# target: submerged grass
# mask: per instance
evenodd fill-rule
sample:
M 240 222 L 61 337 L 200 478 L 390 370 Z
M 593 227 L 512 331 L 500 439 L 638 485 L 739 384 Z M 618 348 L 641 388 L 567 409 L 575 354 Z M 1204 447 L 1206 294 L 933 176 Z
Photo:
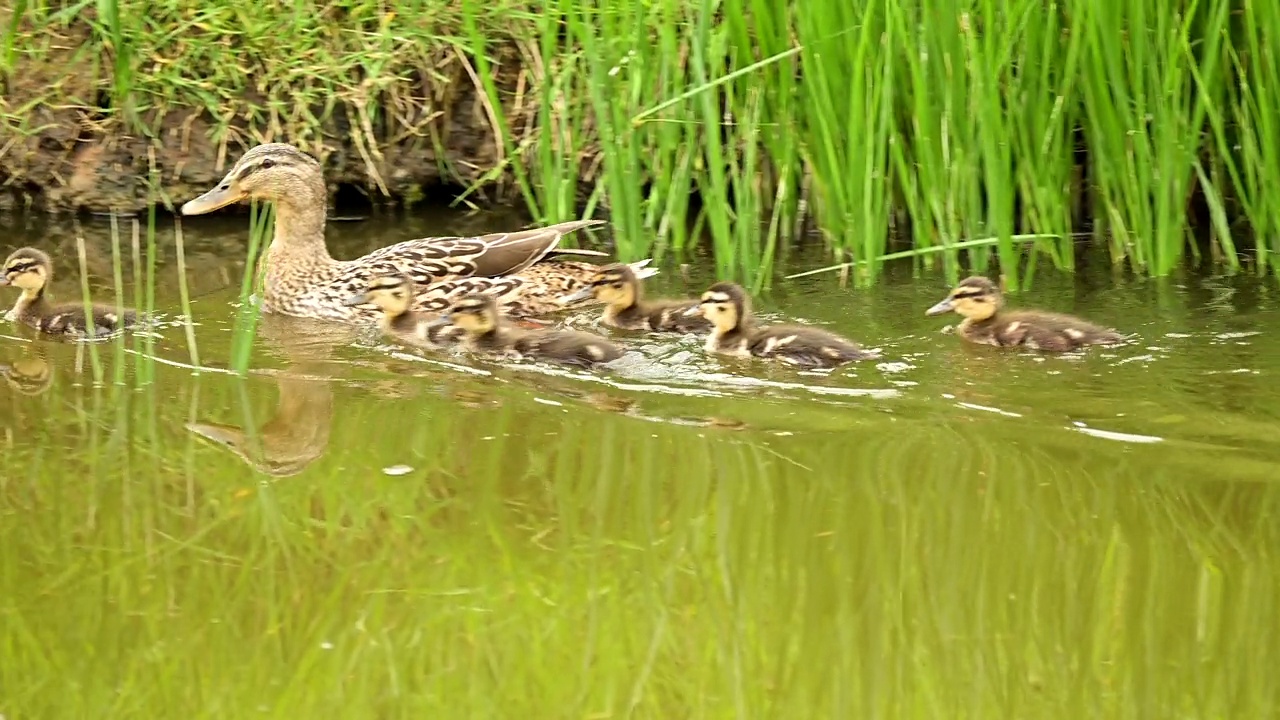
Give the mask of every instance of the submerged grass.
M 61 51 L 51 36 L 88 38 L 73 60 L 97 68 L 91 83 L 108 101 L 92 111 L 165 142 L 165 117 L 203 116 L 220 153 L 264 137 L 286 137 L 306 147 L 344 145 L 367 162 L 369 189 L 385 194 L 396 156 L 431 152 L 444 174 L 478 191 L 523 201 L 539 221 L 563 220 L 603 201 L 614 220 L 620 257 L 688 255 L 705 241 L 721 274 L 747 277 L 762 286 L 805 230 L 815 226 L 834 259 L 859 268 L 854 281 L 873 282 L 886 252 L 952 248 L 963 239 L 996 238 L 995 246 L 924 253 L 918 263 L 942 262 L 949 275 L 997 261 L 1010 289 L 1017 289 L 1042 260 L 1065 271 L 1074 267 L 1075 234 L 1089 232 L 1134 272 L 1164 276 L 1200 259 L 1202 247 L 1230 269 L 1251 258 L 1261 272 L 1280 267 L 1280 210 L 1276 128 L 1280 75 L 1271 45 L 1280 38 L 1280 13 L 1272 5 L 1231 0 L 1129 0 L 1117 4 L 979 0 L 932 0 L 924 4 L 821 0 L 796 13 L 793 5 L 749 0 L 553 0 L 549 3 L 333 0 L 317 7 L 232 0 L 215 4 L 183 1 L 101 0 L 89 14 L 82 4 L 16 4 L 0 47 L 0 77 L 17 93 L 5 112 L 8 133 L 38 132 L 27 120 L 35 99 L 48 100 L 63 90 L 23 88 L 22 72 Z M 482 153 L 457 125 L 489 132 L 491 143 Z M 1030 234 L 1060 237 L 1028 248 L 1013 238 Z

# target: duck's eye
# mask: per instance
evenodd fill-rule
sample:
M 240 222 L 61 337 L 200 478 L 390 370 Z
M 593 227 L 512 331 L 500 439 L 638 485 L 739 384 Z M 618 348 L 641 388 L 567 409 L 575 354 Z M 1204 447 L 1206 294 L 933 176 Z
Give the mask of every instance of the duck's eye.
M 624 285 L 621 281 L 616 282 L 611 286 L 615 289 L 622 289 Z
M 272 159 L 268 158 L 262 161 L 260 165 L 260 169 L 269 169 L 275 165 L 275 163 Z

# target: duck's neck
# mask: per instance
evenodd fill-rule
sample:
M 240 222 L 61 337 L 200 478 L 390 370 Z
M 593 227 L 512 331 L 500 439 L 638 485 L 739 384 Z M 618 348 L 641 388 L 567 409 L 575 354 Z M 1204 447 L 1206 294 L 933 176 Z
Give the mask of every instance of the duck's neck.
M 15 318 L 22 319 L 39 314 L 50 303 L 44 288 L 43 287 L 36 289 L 23 289 L 11 312 Z
M 318 186 L 295 190 L 296 194 L 290 198 L 275 201 L 274 236 L 265 257 L 269 269 L 309 269 L 336 264 L 325 244 L 326 198 L 322 180 Z

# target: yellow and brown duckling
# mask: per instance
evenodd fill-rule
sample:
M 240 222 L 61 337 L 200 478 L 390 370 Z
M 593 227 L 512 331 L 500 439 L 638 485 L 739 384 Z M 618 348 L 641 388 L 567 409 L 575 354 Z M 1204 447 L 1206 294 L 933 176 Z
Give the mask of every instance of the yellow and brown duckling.
M 445 346 L 460 340 L 463 334 L 461 329 L 454 326 L 439 323 L 437 318 L 413 309 L 415 284 L 410 276 L 401 273 L 375 277 L 363 292 L 351 296 L 343 303 L 348 306 L 372 304 L 382 312 L 381 329 L 388 336 L 412 345 L 424 345 Z
M 572 365 L 587 366 L 614 361 L 623 355 L 623 350 L 604 338 L 589 333 L 565 330 L 526 330 L 512 326 L 501 313 L 497 302 L 491 295 L 471 294 L 458 300 L 444 317 L 436 321 L 436 325 L 452 324 L 464 333 L 462 344 L 472 351 L 487 353 L 513 353 L 519 356 L 545 360 Z
M 1125 338 L 1113 329 L 1105 328 L 1073 316 L 1035 310 L 1003 311 L 1003 294 L 994 282 L 985 277 L 976 276 L 963 279 L 945 298 L 926 311 L 929 316 L 954 312 L 964 317 L 955 330 L 963 339 L 975 343 L 1006 347 L 1021 346 L 1031 349 L 1058 352 L 1077 350 L 1088 345 L 1106 345 L 1122 342 Z
M 562 299 L 561 303 L 568 304 L 592 298 L 605 304 L 602 320 L 605 324 L 622 329 L 639 330 L 688 332 L 710 329 L 710 322 L 699 314 L 690 315 L 686 312 L 699 303 L 695 300 L 644 299 L 640 277 L 628 266 L 620 263 L 602 267 L 583 289 Z
M 864 349 L 854 342 L 822 329 L 803 325 L 784 325 L 756 326 L 752 318 L 749 295 L 740 285 L 720 281 L 703 293 L 699 302 L 688 313 L 700 313 L 710 322 L 712 329 L 704 347 L 708 352 L 737 357 L 757 357 L 777 360 L 805 368 L 827 368 L 875 356 L 875 352 Z
M 13 319 L 42 333 L 66 336 L 86 336 L 91 328 L 94 336 L 100 337 L 137 324 L 137 312 L 93 304 L 89 309 L 91 315 L 87 318 L 85 305 L 80 302 L 53 303 L 47 289 L 53 277 L 53 264 L 48 254 L 35 248 L 25 247 L 13 252 L 4 263 L 0 286 L 15 286 L 23 291 L 11 311 Z

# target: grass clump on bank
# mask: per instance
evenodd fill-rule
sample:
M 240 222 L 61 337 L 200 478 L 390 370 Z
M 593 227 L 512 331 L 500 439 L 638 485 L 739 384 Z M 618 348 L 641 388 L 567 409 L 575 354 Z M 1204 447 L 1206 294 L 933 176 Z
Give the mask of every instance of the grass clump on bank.
M 1078 233 L 1090 234 L 1133 272 L 1163 276 L 1200 259 L 1202 250 L 1232 269 L 1253 257 L 1259 270 L 1280 268 L 1280 148 L 1275 130 L 1280 63 L 1267 49 L 1280 34 L 1280 8 L 1225 0 L 1058 3 L 933 0 L 924 4 L 821 0 L 802 7 L 751 0 L 481 2 L 477 0 L 297 3 L 101 0 L 95 4 L 19 3 L 3 23 L 0 68 L 9 87 L 41 59 L 67 50 L 48 38 L 79 39 L 73 58 L 96 68 L 84 104 L 109 123 L 171 142 L 163 129 L 195 114 L 220 156 L 265 136 L 358 156 L 371 193 L 394 193 L 405 166 L 429 160 L 443 177 L 498 199 L 521 199 L 539 220 L 560 220 L 607 204 L 623 258 L 690 252 L 707 237 L 719 271 L 764 281 L 809 226 L 818 228 L 836 261 L 858 263 L 857 279 L 875 280 L 879 258 L 894 250 L 919 250 L 918 263 L 940 262 L 954 276 L 962 252 L 981 268 L 995 254 L 1012 290 L 1025 283 L 1041 261 L 1070 270 Z M 10 100 L 7 125 L 39 133 Z M 992 241 L 937 252 L 973 237 Z

